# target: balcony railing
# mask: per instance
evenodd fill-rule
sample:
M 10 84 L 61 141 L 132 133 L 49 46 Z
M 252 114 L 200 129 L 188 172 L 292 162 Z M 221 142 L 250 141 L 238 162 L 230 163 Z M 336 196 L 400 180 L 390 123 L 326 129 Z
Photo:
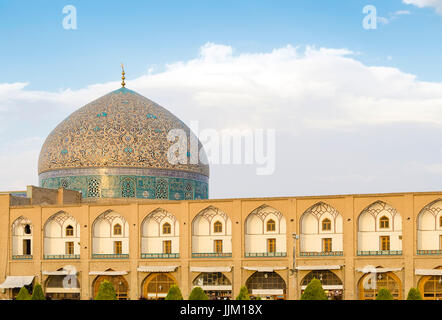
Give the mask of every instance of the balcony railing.
M 420 255 L 442 255 L 442 250 L 417 250 L 417 254 Z
M 179 253 L 141 253 L 141 259 L 170 259 L 179 258 Z
M 246 252 L 245 255 L 245 257 L 286 257 L 287 255 L 287 253 L 285 252 L 268 252 L 258 253 L 250 252 Z
M 12 260 L 31 260 L 33 259 L 33 255 L 12 255 Z
M 343 256 L 343 251 L 330 251 L 326 252 L 300 252 L 300 256 L 303 257 L 314 257 L 333 256 Z
M 221 258 L 232 257 L 232 253 L 192 253 L 192 258 Z
M 127 259 L 129 258 L 129 254 L 92 254 L 92 259 Z
M 402 250 L 381 250 L 377 251 L 357 251 L 357 255 L 360 256 L 370 256 L 389 255 L 402 255 Z
M 65 255 L 44 255 L 43 258 L 49 260 L 54 260 L 58 259 L 63 260 L 80 259 L 80 255 L 78 254 L 69 254 Z

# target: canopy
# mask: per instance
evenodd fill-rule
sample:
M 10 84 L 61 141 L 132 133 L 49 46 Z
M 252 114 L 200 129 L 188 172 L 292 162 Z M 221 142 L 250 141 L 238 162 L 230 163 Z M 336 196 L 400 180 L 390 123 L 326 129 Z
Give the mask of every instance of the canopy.
M 438 276 L 442 276 L 442 269 L 416 269 L 415 271 L 415 275 L 423 275 Z
M 232 291 L 232 286 L 230 285 L 208 285 L 204 286 L 198 286 L 204 291 Z M 194 285 L 193 289 L 195 287 Z
M 137 269 L 138 272 L 174 272 L 177 268 L 177 266 L 139 266 Z
M 284 294 L 284 290 L 282 289 L 252 289 L 251 292 L 254 295 L 282 295 Z
M 231 272 L 232 267 L 231 266 L 227 266 L 223 267 L 224 266 L 221 266 L 217 267 L 190 267 L 190 272 L 227 272 Z
M 298 270 L 337 270 L 341 269 L 342 265 L 317 265 L 315 266 L 299 266 L 295 268 Z
M 103 275 L 114 276 L 127 275 L 128 273 L 128 271 L 91 271 L 90 270 L 89 275 Z
M 75 271 L 65 270 L 62 270 L 58 271 L 43 271 L 42 274 L 45 275 L 53 276 L 60 275 L 75 275 L 78 273 Z
M 322 288 L 325 290 L 343 290 L 343 285 L 322 285 Z M 305 286 L 301 286 L 301 290 L 305 290 L 307 286 L 303 285 Z
M 287 267 L 262 267 L 258 266 L 254 267 L 253 266 L 251 267 L 242 267 L 246 270 L 256 271 L 261 272 L 274 272 L 274 271 L 287 269 Z
M 0 285 L 0 288 L 5 289 L 16 288 L 20 288 L 31 284 L 34 278 L 34 276 L 7 276 L 7 277 L 4 282 Z
M 373 266 L 369 265 L 362 268 L 356 268 L 356 272 L 357 271 L 364 273 L 379 273 L 394 272 L 401 271 L 402 269 L 402 267 L 398 268 L 377 268 Z

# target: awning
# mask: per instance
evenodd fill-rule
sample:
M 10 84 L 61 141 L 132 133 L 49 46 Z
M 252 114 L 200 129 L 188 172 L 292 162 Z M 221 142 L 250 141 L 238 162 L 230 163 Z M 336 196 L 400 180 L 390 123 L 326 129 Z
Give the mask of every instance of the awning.
M 415 271 L 415 275 L 423 275 L 438 276 L 442 276 L 442 269 L 416 269 Z
M 325 290 L 343 290 L 343 285 L 322 285 L 322 288 Z M 301 290 L 305 290 L 307 286 L 301 286 Z
M 34 276 L 7 276 L 7 277 L 4 282 L 0 285 L 0 288 L 5 289 L 16 288 L 20 288 L 31 284 L 34 278 Z
M 403 269 L 402 267 L 398 268 L 378 268 L 369 265 L 362 268 L 356 268 L 356 271 L 364 273 L 378 273 L 395 272 L 400 271 Z
M 208 285 L 204 286 L 199 286 L 201 287 L 203 291 L 232 291 L 232 286 L 230 285 L 218 285 L 220 286 L 212 285 Z M 196 287 L 195 285 L 194 287 Z
M 342 265 L 317 265 L 315 266 L 297 266 L 296 269 L 299 270 L 337 270 L 341 269 Z
M 262 272 L 273 272 L 279 270 L 284 270 L 288 268 L 286 267 L 242 267 L 246 270 Z
M 252 289 L 252 294 L 255 295 L 282 295 L 284 294 L 284 290 L 282 289 Z
M 177 266 L 139 266 L 137 269 L 138 272 L 173 272 L 179 267 Z
M 127 275 L 128 273 L 128 271 L 91 271 L 90 270 L 89 275 L 103 275 L 114 276 Z
M 46 288 L 45 292 L 48 293 L 81 293 L 80 288 Z
M 190 272 L 231 272 L 232 267 L 230 266 L 225 267 L 219 266 L 221 267 L 190 267 Z
M 150 298 L 165 298 L 167 295 L 167 293 L 149 293 L 146 295 Z
M 75 275 L 78 273 L 76 272 L 72 274 L 71 271 L 65 270 L 61 270 L 63 271 L 43 271 L 42 274 L 45 275 L 53 276 L 60 275 Z

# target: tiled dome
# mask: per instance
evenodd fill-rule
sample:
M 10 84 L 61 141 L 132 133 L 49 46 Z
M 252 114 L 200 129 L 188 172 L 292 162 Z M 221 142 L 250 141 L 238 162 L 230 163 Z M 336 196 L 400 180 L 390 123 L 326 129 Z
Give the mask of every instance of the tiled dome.
M 114 168 L 113 175 L 116 169 L 151 169 L 149 176 L 162 176 L 178 178 L 195 178 L 200 181 L 207 180 L 209 176 L 209 166 L 201 163 L 195 164 L 172 164 L 168 161 L 167 154 L 169 147 L 175 142 L 168 142 L 167 133 L 172 129 L 183 129 L 189 137 L 190 129 L 181 121 L 171 113 L 154 102 L 133 91 L 122 87 L 86 105 L 73 113 L 57 126 L 47 138 L 41 150 L 38 168 L 41 184 L 44 179 L 64 176 L 63 170 L 68 177 L 78 175 L 78 169 L 89 169 L 89 176 L 92 169 L 107 169 Z M 138 175 L 147 175 L 138 170 Z M 188 161 L 191 153 L 187 153 Z M 93 174 L 101 174 L 97 171 Z

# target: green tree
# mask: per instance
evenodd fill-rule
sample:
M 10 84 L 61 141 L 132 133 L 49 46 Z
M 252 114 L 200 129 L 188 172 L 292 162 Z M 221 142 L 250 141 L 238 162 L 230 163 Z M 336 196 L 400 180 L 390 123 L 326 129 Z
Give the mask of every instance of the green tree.
M 246 286 L 242 286 L 240 289 L 240 293 L 239 294 L 236 298 L 236 300 L 250 300 L 250 298 L 247 287 Z
M 327 296 L 324 291 L 321 284 L 320 280 L 313 278 L 307 286 L 302 295 L 301 296 L 301 300 L 328 300 Z
M 20 290 L 16 297 L 16 300 L 31 300 L 31 295 L 24 285 Z
M 381 288 L 378 292 L 377 297 L 376 295 L 376 300 L 394 300 L 392 295 L 390 291 L 389 290 L 385 288 Z
M 416 288 L 410 288 L 409 292 L 408 293 L 407 300 L 423 300 L 423 299 L 418 289 Z
M 95 300 L 117 300 L 115 290 L 113 286 L 109 281 L 105 280 L 100 284 L 100 286 L 98 292 L 95 298 Z
M 176 285 L 172 285 L 169 290 L 166 297 L 165 296 L 165 300 L 183 300 L 183 297 L 181 292 L 178 286 Z
M 201 287 L 196 287 L 194 288 L 193 288 L 189 296 L 189 300 L 208 300 L 208 298 L 204 291 L 203 291 Z
M 34 287 L 33 292 L 31 298 L 31 300 L 46 300 L 41 286 L 38 282 Z

